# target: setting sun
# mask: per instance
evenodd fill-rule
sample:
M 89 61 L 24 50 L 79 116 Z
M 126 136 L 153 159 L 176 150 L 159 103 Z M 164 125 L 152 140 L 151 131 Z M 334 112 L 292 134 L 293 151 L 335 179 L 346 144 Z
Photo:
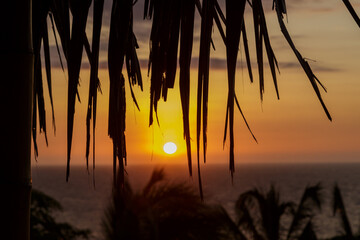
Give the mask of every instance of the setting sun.
M 168 142 L 164 144 L 163 148 L 164 152 L 168 154 L 172 154 L 176 152 L 177 148 L 176 144 L 172 142 Z

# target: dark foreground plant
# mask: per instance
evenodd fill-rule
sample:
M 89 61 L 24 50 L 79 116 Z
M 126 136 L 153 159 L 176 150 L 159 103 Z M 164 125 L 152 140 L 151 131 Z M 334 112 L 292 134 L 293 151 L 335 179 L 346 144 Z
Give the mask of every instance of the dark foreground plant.
M 39 191 L 32 189 L 31 203 L 30 226 L 30 238 L 33 240 L 62 240 L 89 239 L 91 232 L 87 229 L 78 229 L 67 223 L 58 223 L 55 219 L 52 214 L 57 211 L 63 211 L 62 207 L 59 202 L 47 195 Z
M 340 233 L 339 235 L 332 238 L 330 239 L 335 240 L 355 240 L 360 239 L 360 234 L 359 232 L 355 235 L 352 230 L 350 221 L 349 221 L 346 210 L 345 206 L 339 186 L 335 183 L 333 191 L 332 207 L 333 211 L 333 215 L 338 217 L 341 227 Z
M 312 219 L 315 214 L 315 209 L 321 209 L 321 203 L 320 192 L 321 188 L 319 184 L 306 188 L 298 206 L 292 201 L 281 202 L 279 193 L 273 185 L 268 192 L 264 193 L 255 188 L 240 195 L 236 203 L 235 208 L 237 216 L 237 224 L 240 230 L 246 238 L 244 239 L 267 240 L 273 240 L 284 239 L 280 236 L 286 236 L 286 239 L 306 239 L 308 240 L 317 239 L 313 226 Z M 281 224 L 281 220 L 285 215 L 292 216 L 292 221 L 290 227 L 286 229 Z
M 235 239 L 236 232 L 238 231 L 235 225 L 222 207 L 209 205 L 202 202 L 195 189 L 184 183 L 168 183 L 165 179 L 163 170 L 154 170 L 150 179 L 146 186 L 140 192 L 134 192 L 126 180 L 125 185 L 118 184 L 114 187 L 111 201 L 105 213 L 102 224 L 103 232 L 105 239 L 130 239 L 134 240 L 141 239 L 162 239 L 166 240 L 177 239 Z

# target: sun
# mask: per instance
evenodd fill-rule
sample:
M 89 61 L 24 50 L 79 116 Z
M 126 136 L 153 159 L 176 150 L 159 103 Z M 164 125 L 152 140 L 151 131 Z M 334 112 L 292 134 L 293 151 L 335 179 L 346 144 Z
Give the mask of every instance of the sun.
M 164 152 L 168 154 L 172 154 L 176 152 L 177 148 L 176 144 L 172 142 L 168 142 L 164 144 L 163 148 Z

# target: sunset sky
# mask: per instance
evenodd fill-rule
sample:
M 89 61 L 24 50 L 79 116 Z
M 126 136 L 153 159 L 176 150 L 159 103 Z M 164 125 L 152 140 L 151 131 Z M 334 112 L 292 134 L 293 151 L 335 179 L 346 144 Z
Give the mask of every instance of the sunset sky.
M 236 78 L 236 93 L 243 111 L 258 141 L 258 145 L 253 140 L 237 110 L 235 116 L 235 154 L 237 163 L 308 162 L 360 162 L 360 30 L 341 1 L 335 0 L 287 0 L 288 14 L 287 27 L 298 49 L 309 62 L 320 81 L 326 86 L 328 93 L 322 93 L 323 98 L 333 118 L 332 123 L 328 120 L 306 76 L 280 31 L 275 12 L 271 10 L 272 0 L 263 0 L 271 42 L 278 61 L 281 73 L 278 77 L 280 100 L 277 100 L 270 72 L 266 65 L 264 102 L 260 101 L 252 18 L 248 4 L 245 17 L 255 82 L 251 84 L 248 76 L 244 54 L 240 48 Z M 169 163 L 186 163 L 186 151 L 183 137 L 181 104 L 177 77 L 174 89 L 170 91 L 168 101 L 159 103 L 158 109 L 160 125 L 148 126 L 149 113 L 150 79 L 147 75 L 147 65 L 149 53 L 149 35 L 151 28 L 151 20 L 142 20 L 143 1 L 139 0 L 134 9 L 135 20 L 134 31 L 140 46 L 138 54 L 143 70 L 144 91 L 134 88 L 141 111 L 138 111 L 132 101 L 128 85 L 126 86 L 127 96 L 127 111 L 126 134 L 128 158 L 128 165 L 143 163 L 155 165 Z M 225 47 L 216 28 L 214 28 L 213 35 L 216 51 L 211 51 L 210 76 L 208 146 L 208 163 L 228 163 L 229 144 L 222 145 L 225 120 L 227 92 L 227 80 Z M 53 92 L 56 122 L 56 137 L 51 129 L 51 110 L 48 95 L 46 101 L 49 147 L 46 146 L 43 134 L 38 135 L 39 156 L 37 164 L 32 156 L 32 163 L 41 165 L 66 165 L 66 135 L 67 73 L 61 70 L 53 41 L 52 39 Z M 107 47 L 111 1 L 107 0 L 104 15 L 100 60 L 101 69 L 99 73 L 102 92 L 98 97 L 98 105 L 96 135 L 96 150 L 97 164 L 112 164 L 112 144 L 107 134 L 109 82 L 107 68 Z M 89 66 L 85 62 L 81 71 L 79 88 L 81 103 L 76 102 L 76 110 L 71 164 L 85 165 L 85 136 L 86 104 L 88 100 Z M 196 11 L 197 20 L 195 27 L 193 55 L 191 78 L 190 121 L 194 164 L 196 159 L 196 108 L 197 62 L 199 51 L 199 17 Z M 175 142 L 179 150 L 170 156 L 163 152 L 163 145 L 169 141 Z M 360 4 L 353 2 L 353 6 L 360 14 Z M 91 24 L 89 24 L 88 35 L 91 40 Z

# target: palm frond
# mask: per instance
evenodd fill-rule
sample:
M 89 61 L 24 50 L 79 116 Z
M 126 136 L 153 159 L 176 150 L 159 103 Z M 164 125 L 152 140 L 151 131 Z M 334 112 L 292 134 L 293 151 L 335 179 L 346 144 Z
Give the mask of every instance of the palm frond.
M 230 142 L 229 159 L 230 163 L 229 166 L 231 175 L 232 177 L 235 170 L 234 157 L 234 120 L 235 86 L 235 77 L 237 57 L 240 39 L 240 36 L 243 23 L 244 13 L 246 1 L 244 0 L 240 1 L 236 1 L 226 0 L 226 49 L 227 61 L 228 83 L 228 89 L 227 114 L 226 119 L 230 120 L 229 121 L 229 132 Z
M 235 94 L 235 99 L 236 105 L 239 110 L 242 117 L 247 127 L 255 142 L 258 143 L 258 142 L 249 125 L 242 110 L 241 109 L 239 102 Z
M 44 24 L 43 44 L 44 50 L 45 65 L 47 81 L 48 86 L 48 90 L 50 101 L 52 113 L 52 121 L 54 132 L 55 134 L 56 130 L 55 117 L 54 112 L 54 108 L 52 90 L 52 85 L 51 70 L 50 55 L 49 44 L 48 33 L 48 29 L 47 24 Z
M 345 207 L 342 197 L 340 189 L 337 184 L 338 183 L 335 183 L 333 191 L 333 214 L 334 216 L 338 214 L 341 222 L 342 229 L 347 238 L 351 239 L 353 238 L 353 234 L 349 219 L 348 218 Z
M 305 228 L 300 236 L 299 236 L 298 240 L 316 240 L 318 239 L 315 232 L 314 227 L 311 220 L 309 220 L 305 227 Z
M 272 185 L 270 189 L 267 193 L 261 193 L 258 189 L 254 189 L 241 194 L 236 202 L 235 207 L 236 213 L 238 217 L 238 225 L 254 237 L 254 239 L 264 239 L 275 240 L 279 239 L 281 226 L 280 225 L 280 220 L 283 215 L 288 213 L 293 207 L 295 203 L 289 202 L 280 202 L 280 197 L 279 192 Z
M 131 93 L 136 106 L 137 104 L 134 93 L 132 91 L 132 85 L 139 85 L 142 90 L 142 82 L 138 60 L 136 52 L 136 48 L 138 48 L 133 31 L 133 0 L 120 1 L 118 0 L 113 2 L 111 17 L 109 43 L 108 56 L 108 60 L 110 84 L 109 105 L 109 114 L 108 133 L 113 142 L 113 146 L 114 182 L 116 182 L 116 172 L 117 158 L 119 162 L 120 173 L 121 182 L 124 182 L 125 165 L 127 164 L 126 144 L 125 133 L 126 108 L 125 89 L 125 80 L 122 71 L 125 60 Z
M 59 33 L 61 44 L 66 60 L 68 60 L 68 52 L 70 41 L 70 27 L 69 6 L 69 1 L 57 0 L 53 0 L 51 3 L 50 10 L 52 14 L 51 15 L 50 19 L 53 19 L 55 23 L 58 34 Z M 60 53 L 58 52 L 58 53 L 60 57 Z
M 33 2 L 33 7 L 32 20 L 34 25 L 39 27 L 34 28 L 32 36 L 33 36 L 34 64 L 34 87 L 33 110 L 33 116 L 32 131 L 34 147 L 35 159 L 38 155 L 37 143 L 36 139 L 37 131 L 37 111 L 39 115 L 39 124 L 40 132 L 44 132 L 45 139 L 47 144 L 46 118 L 44 97 L 43 84 L 42 72 L 41 55 L 41 46 L 43 41 L 44 54 L 45 60 L 45 65 L 47 77 L 48 89 L 50 97 L 52 111 L 53 121 L 53 126 L 55 127 L 54 111 L 53 104 L 51 79 L 50 68 L 49 44 L 48 41 L 47 20 L 47 16 L 49 9 L 49 3 L 41 0 L 37 0 Z
M 253 0 L 252 3 L 253 17 L 255 34 L 255 38 L 257 58 L 259 76 L 260 96 L 261 100 L 263 100 L 264 88 L 264 78 L 263 55 L 263 42 L 265 47 L 272 76 L 278 99 L 279 99 L 279 93 L 277 83 L 276 72 L 276 68 L 278 68 L 278 64 L 271 46 L 266 23 L 264 11 L 262 6 L 262 2 L 259 0 Z
M 285 10 L 284 9 L 284 4 L 280 3 L 280 1 L 278 0 L 274 0 L 275 5 L 275 9 L 277 14 L 278 21 L 282 32 L 285 38 L 293 51 L 302 67 L 306 74 L 324 110 L 327 116 L 331 122 L 332 118 L 322 98 L 319 88 L 317 84 L 318 81 L 316 77 L 313 73 L 311 68 L 307 61 L 303 58 L 299 51 L 297 50 L 283 21 L 283 14 Z
M 294 215 L 292 222 L 288 231 L 287 239 L 291 239 L 293 236 L 298 237 L 297 235 L 302 234 L 300 229 L 306 230 L 306 227 L 311 219 L 314 215 L 316 209 L 321 210 L 322 199 L 321 194 L 322 187 L 319 182 L 317 185 L 311 186 L 307 186 L 303 194 L 300 202 Z
M 181 102 L 182 107 L 183 119 L 184 138 L 186 142 L 187 153 L 189 173 L 191 177 L 192 173 L 192 165 L 190 137 L 189 111 L 190 99 L 190 68 L 191 58 L 193 39 L 194 19 L 195 9 L 195 2 L 192 0 L 182 0 L 181 3 L 181 15 L 180 54 L 179 58 L 180 72 L 180 78 L 179 82 Z
M 355 21 L 359 27 L 360 29 L 360 19 L 356 13 L 354 9 L 349 1 L 350 0 L 343 0 L 343 2 L 347 8 L 349 12 L 352 16 Z
M 199 61 L 198 72 L 198 79 L 197 106 L 197 158 L 199 162 L 200 156 L 200 137 L 201 129 L 202 127 L 203 139 L 203 152 L 204 162 L 206 162 L 207 131 L 208 94 L 209 80 L 209 70 L 210 50 L 210 46 L 212 29 L 213 19 L 215 0 L 204 0 L 201 10 L 202 15 L 201 22 L 200 45 Z
M 244 48 L 246 59 L 248 71 L 249 77 L 252 84 L 253 81 L 253 77 L 251 65 L 250 55 L 249 50 L 247 37 L 246 30 L 245 21 L 243 20 L 242 30 L 243 42 Z
M 90 136 L 90 123 L 91 117 L 93 120 L 93 171 L 95 167 L 95 135 L 96 117 L 97 97 L 97 93 L 99 89 L 98 69 L 99 63 L 99 57 L 100 39 L 104 1 L 105 0 L 94 0 L 93 15 L 93 29 L 92 44 L 90 66 L 90 77 L 89 92 L 87 108 L 86 125 L 86 160 L 87 168 L 88 170 L 89 160 Z
M 49 12 L 48 15 L 50 19 L 52 30 L 54 37 L 56 47 L 59 59 L 60 65 L 63 71 L 65 71 L 63 62 L 60 51 L 59 44 L 55 28 L 55 26 L 53 14 L 52 12 Z
M 259 216 L 251 212 L 254 211 L 254 210 L 256 202 L 253 201 L 258 201 L 262 202 L 264 200 L 263 199 L 260 193 L 255 189 L 244 193 L 240 195 L 235 204 L 235 212 L 237 216 L 237 224 L 240 230 L 244 231 L 257 240 L 263 239 L 260 232 L 259 231 L 258 225 L 259 221 Z
M 160 1 L 150 1 L 149 17 L 153 18 L 150 40 L 151 44 L 149 60 L 149 69 L 151 68 L 150 104 L 150 113 L 149 124 L 153 124 L 153 111 L 157 116 L 157 104 L 161 97 L 166 101 L 169 88 L 173 88 L 174 84 L 177 64 L 177 58 L 179 34 L 180 20 L 181 15 L 180 11 L 181 9 L 179 0 L 162 0 Z
M 85 31 L 88 13 L 91 2 L 91 0 L 85 0 L 81 1 L 73 0 L 69 2 L 69 6 L 73 17 L 72 22 L 71 39 L 70 37 L 67 62 L 68 60 L 68 86 L 67 127 L 67 165 L 66 180 L 68 181 L 69 176 L 70 172 L 70 163 L 72 142 L 74 119 L 75 109 L 75 105 L 76 95 L 80 101 L 80 99 L 77 88 L 79 83 L 79 78 L 84 42 Z
M 105 239 L 158 239 L 162 240 L 189 239 L 234 239 L 233 236 L 237 236 L 233 229 L 229 232 L 231 220 L 224 209 L 218 206 L 207 205 L 202 202 L 195 190 L 190 186 L 184 183 L 173 183 L 164 181 L 164 173 L 162 169 L 156 169 L 153 173 L 150 179 L 143 190 L 137 193 L 133 193 L 127 180 L 123 187 L 116 185 L 112 195 L 112 200 L 107 209 L 103 221 L 103 230 Z
M 199 187 L 202 195 L 200 168 L 200 139 L 202 134 L 203 159 L 206 163 L 207 140 L 210 48 L 214 21 L 226 46 L 229 90 L 226 111 L 224 141 L 229 126 L 230 150 L 230 171 L 232 175 L 235 169 L 234 156 L 234 108 L 236 104 L 252 136 L 256 140 L 243 114 L 235 94 L 235 79 L 237 55 L 242 32 L 242 36 L 250 80 L 253 81 L 250 57 L 244 21 L 244 12 L 246 1 L 226 1 L 226 18 L 216 0 L 202 0 L 202 7 L 199 0 L 145 0 L 144 9 L 144 18 L 153 18 L 150 40 L 149 70 L 151 70 L 150 107 L 149 123 L 153 124 L 153 113 L 157 114 L 158 101 L 162 98 L 166 101 L 169 89 L 173 88 L 177 66 L 178 44 L 180 39 L 180 92 L 183 115 L 184 136 L 186 143 L 189 172 L 192 176 L 192 170 L 189 117 L 190 75 L 190 65 L 192 50 L 195 6 L 199 10 L 201 17 L 201 25 L 197 99 L 197 128 L 196 132 Z M 88 165 L 90 150 L 90 122 L 92 118 L 93 134 L 93 168 L 95 164 L 95 133 L 97 92 L 100 87 L 98 76 L 101 23 L 104 0 L 94 0 L 94 21 L 91 47 L 85 33 L 89 8 L 92 0 L 71 1 L 53 0 L 42 5 L 42 0 L 37 0 L 33 2 L 35 7 L 34 22 L 41 22 L 35 30 L 34 39 L 34 51 L 40 53 L 41 40 L 44 43 L 45 66 L 51 105 L 54 129 L 55 125 L 50 67 L 49 46 L 46 18 L 49 14 L 54 33 L 56 27 L 68 67 L 68 105 L 67 128 L 67 181 L 69 177 L 72 140 L 76 97 L 79 98 L 78 87 L 83 48 L 85 48 L 91 66 L 89 96 L 87 107 L 86 128 L 86 160 Z M 108 53 L 110 84 L 109 109 L 109 136 L 113 141 L 115 173 L 117 159 L 120 167 L 123 171 L 126 164 L 125 119 L 126 110 L 125 91 L 125 78 L 122 71 L 125 60 L 131 96 L 137 108 L 139 108 L 133 89 L 134 84 L 143 87 L 139 61 L 136 52 L 138 45 L 133 30 L 133 0 L 113 0 Z M 264 12 L 261 0 L 248 1 L 253 11 L 256 53 L 259 73 L 260 96 L 263 100 L 264 86 L 264 47 L 267 56 L 278 99 L 279 97 L 276 72 L 278 65 L 271 45 Z M 281 30 L 308 77 L 321 104 L 329 119 L 331 117 L 321 97 L 319 86 L 325 89 L 313 73 L 309 65 L 297 50 L 291 39 L 283 21 L 283 16 L 286 12 L 285 0 L 273 0 Z M 41 71 L 41 57 L 35 55 L 34 123 L 33 134 L 35 154 L 38 154 L 36 142 L 37 112 L 38 110 L 40 130 L 46 132 L 45 109 Z M 72 14 L 72 27 L 70 28 L 69 9 Z M 59 56 L 60 52 L 55 34 L 56 45 Z M 61 67 L 64 68 L 60 57 Z M 350 9 L 344 0 L 345 5 Z

